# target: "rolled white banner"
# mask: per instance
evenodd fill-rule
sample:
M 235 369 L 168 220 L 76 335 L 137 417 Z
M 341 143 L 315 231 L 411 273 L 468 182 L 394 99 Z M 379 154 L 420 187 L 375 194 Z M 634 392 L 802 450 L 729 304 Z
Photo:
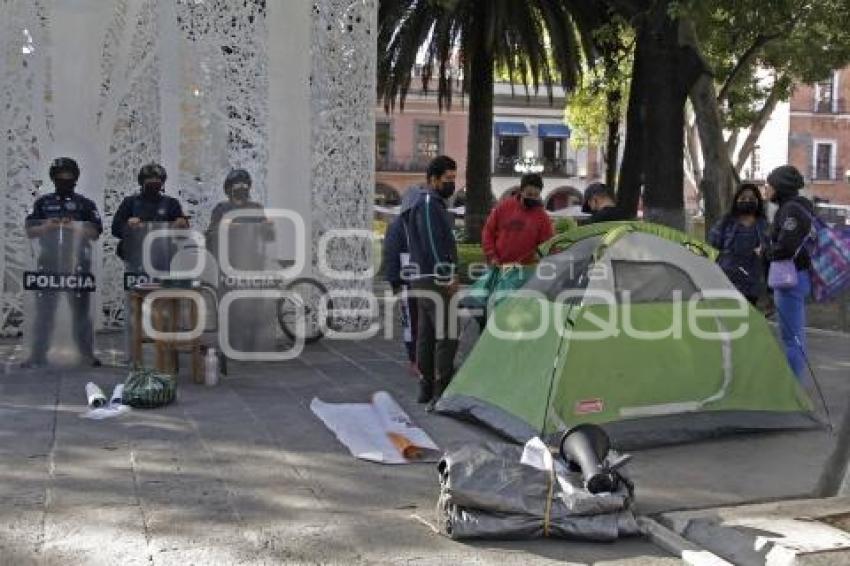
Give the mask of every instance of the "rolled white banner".
M 107 405 L 107 399 L 102 390 L 97 385 L 92 382 L 88 382 L 85 387 L 88 405 L 94 408 L 99 408 Z
M 123 396 L 124 384 L 120 383 L 114 387 L 109 403 L 111 405 L 121 405 L 123 401 Z

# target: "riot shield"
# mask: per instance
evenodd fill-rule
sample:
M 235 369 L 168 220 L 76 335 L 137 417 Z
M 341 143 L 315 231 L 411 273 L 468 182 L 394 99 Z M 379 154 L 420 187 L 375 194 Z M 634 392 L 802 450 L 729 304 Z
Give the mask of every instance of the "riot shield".
M 277 299 L 267 298 L 251 298 L 251 292 L 279 288 L 282 283 L 275 273 L 277 269 L 269 252 L 269 245 L 275 238 L 274 226 L 260 217 L 246 218 L 238 218 L 231 222 L 223 222 L 210 234 L 211 248 L 221 270 L 221 278 L 219 288 L 220 297 L 227 293 L 239 292 L 240 298 L 225 312 L 220 313 L 219 328 L 227 327 L 229 345 L 234 351 L 257 354 L 276 351 L 277 323 L 276 319 Z
M 181 230 L 175 230 L 170 222 L 144 222 L 129 228 L 121 244 L 123 261 L 125 265 L 124 280 L 124 291 L 132 290 L 136 286 L 157 282 L 157 272 L 164 273 L 169 272 L 171 261 L 178 248 L 178 244 L 181 239 L 180 234 L 186 234 Z M 149 253 L 149 267 L 155 271 L 150 273 L 151 269 L 146 269 L 144 260 L 146 245 Z
M 34 366 L 71 366 L 92 362 L 94 355 L 94 335 L 93 328 L 96 281 L 94 271 L 98 232 L 95 225 L 87 222 L 51 220 L 27 221 L 27 233 L 31 247 L 32 265 L 24 273 L 25 311 L 26 317 L 24 335 L 29 363 Z

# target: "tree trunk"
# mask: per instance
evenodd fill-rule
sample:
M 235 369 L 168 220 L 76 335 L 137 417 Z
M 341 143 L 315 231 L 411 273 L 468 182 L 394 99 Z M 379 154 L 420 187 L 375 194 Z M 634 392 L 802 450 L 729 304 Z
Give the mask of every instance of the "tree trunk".
M 700 189 L 705 201 L 706 230 L 710 230 L 711 226 L 729 209 L 736 181 L 729 154 L 723 135 L 723 129 L 716 97 L 716 92 L 712 76 L 704 74 L 698 80 L 691 91 L 690 97 L 694 108 L 702 151 L 704 171 Z
M 740 128 L 735 128 L 730 134 L 728 139 L 725 140 L 725 142 L 730 159 L 734 159 L 735 153 L 736 152 L 741 131 Z
M 686 140 L 687 156 L 693 176 L 694 183 L 699 191 L 702 178 L 702 169 L 699 151 L 700 150 L 696 122 L 692 123 L 686 123 L 685 136 Z
M 637 41 L 628 116 L 628 130 L 624 162 L 621 169 L 620 192 L 628 211 L 635 210 L 640 188 L 643 184 L 644 214 L 645 219 L 680 229 L 685 229 L 684 198 L 684 109 L 690 87 L 703 69 L 701 63 L 691 48 L 679 44 L 679 21 L 670 17 L 668 2 L 660 2 L 637 24 Z
M 491 188 L 494 90 L 494 59 L 492 51 L 486 46 L 483 29 L 477 39 L 478 46 L 470 54 L 470 76 L 467 82 L 469 86 L 469 102 L 466 181 L 467 201 L 465 215 L 465 223 L 468 241 L 472 243 L 480 243 L 482 231 L 491 207 L 493 198 Z
M 619 76 L 620 69 L 617 54 L 624 50 L 623 45 L 615 44 L 616 47 L 610 45 L 604 56 L 604 69 L 606 81 L 609 86 L 606 90 L 606 102 L 607 134 L 605 154 L 605 182 L 608 187 L 615 187 L 617 175 L 620 141 L 621 106 L 623 93 L 620 87 Z M 617 85 L 616 88 L 611 88 L 612 84 Z
M 616 183 L 620 138 L 620 105 L 622 94 L 619 90 L 612 91 L 607 94 L 607 112 L 608 116 L 606 150 L 605 149 L 606 164 L 605 181 L 607 186 L 614 187 Z
M 625 213 L 632 217 L 637 216 L 643 184 L 644 174 L 643 169 L 645 130 L 645 115 L 643 111 L 646 95 L 644 86 L 642 82 L 645 73 L 643 69 L 648 63 L 645 59 L 645 47 L 643 42 L 636 41 L 631 82 L 626 118 L 626 137 L 617 190 L 618 204 Z
M 783 90 L 778 83 L 783 79 L 777 78 L 776 82 L 752 126 L 751 124 L 749 133 L 735 159 L 735 170 L 739 176 L 744 165 L 751 155 L 761 134 L 780 100 Z

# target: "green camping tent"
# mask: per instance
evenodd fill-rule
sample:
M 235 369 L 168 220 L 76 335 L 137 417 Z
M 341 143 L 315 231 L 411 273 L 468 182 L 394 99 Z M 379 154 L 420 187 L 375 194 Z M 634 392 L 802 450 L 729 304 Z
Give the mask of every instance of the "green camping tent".
M 684 441 L 736 431 L 811 427 L 819 424 L 812 416 L 810 400 L 799 385 L 765 319 L 742 298 L 714 262 L 715 250 L 678 232 L 646 223 L 614 223 L 584 227 L 560 236 L 545 246 L 546 256 L 529 282 L 519 291 L 497 304 L 480 339 L 437 404 L 437 412 L 476 420 L 521 443 L 537 433 L 547 436 L 580 423 L 602 424 L 620 449 Z

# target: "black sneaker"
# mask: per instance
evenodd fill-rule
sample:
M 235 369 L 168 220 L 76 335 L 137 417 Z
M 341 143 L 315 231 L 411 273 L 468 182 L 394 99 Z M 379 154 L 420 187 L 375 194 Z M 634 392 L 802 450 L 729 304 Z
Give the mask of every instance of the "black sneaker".
M 91 357 L 90 363 L 91 367 L 97 368 L 102 367 L 102 363 L 97 357 L 93 357 L 92 359 Z
M 419 384 L 419 395 L 416 401 L 421 404 L 429 403 L 432 400 L 434 387 L 433 382 L 424 379 L 420 379 Z

